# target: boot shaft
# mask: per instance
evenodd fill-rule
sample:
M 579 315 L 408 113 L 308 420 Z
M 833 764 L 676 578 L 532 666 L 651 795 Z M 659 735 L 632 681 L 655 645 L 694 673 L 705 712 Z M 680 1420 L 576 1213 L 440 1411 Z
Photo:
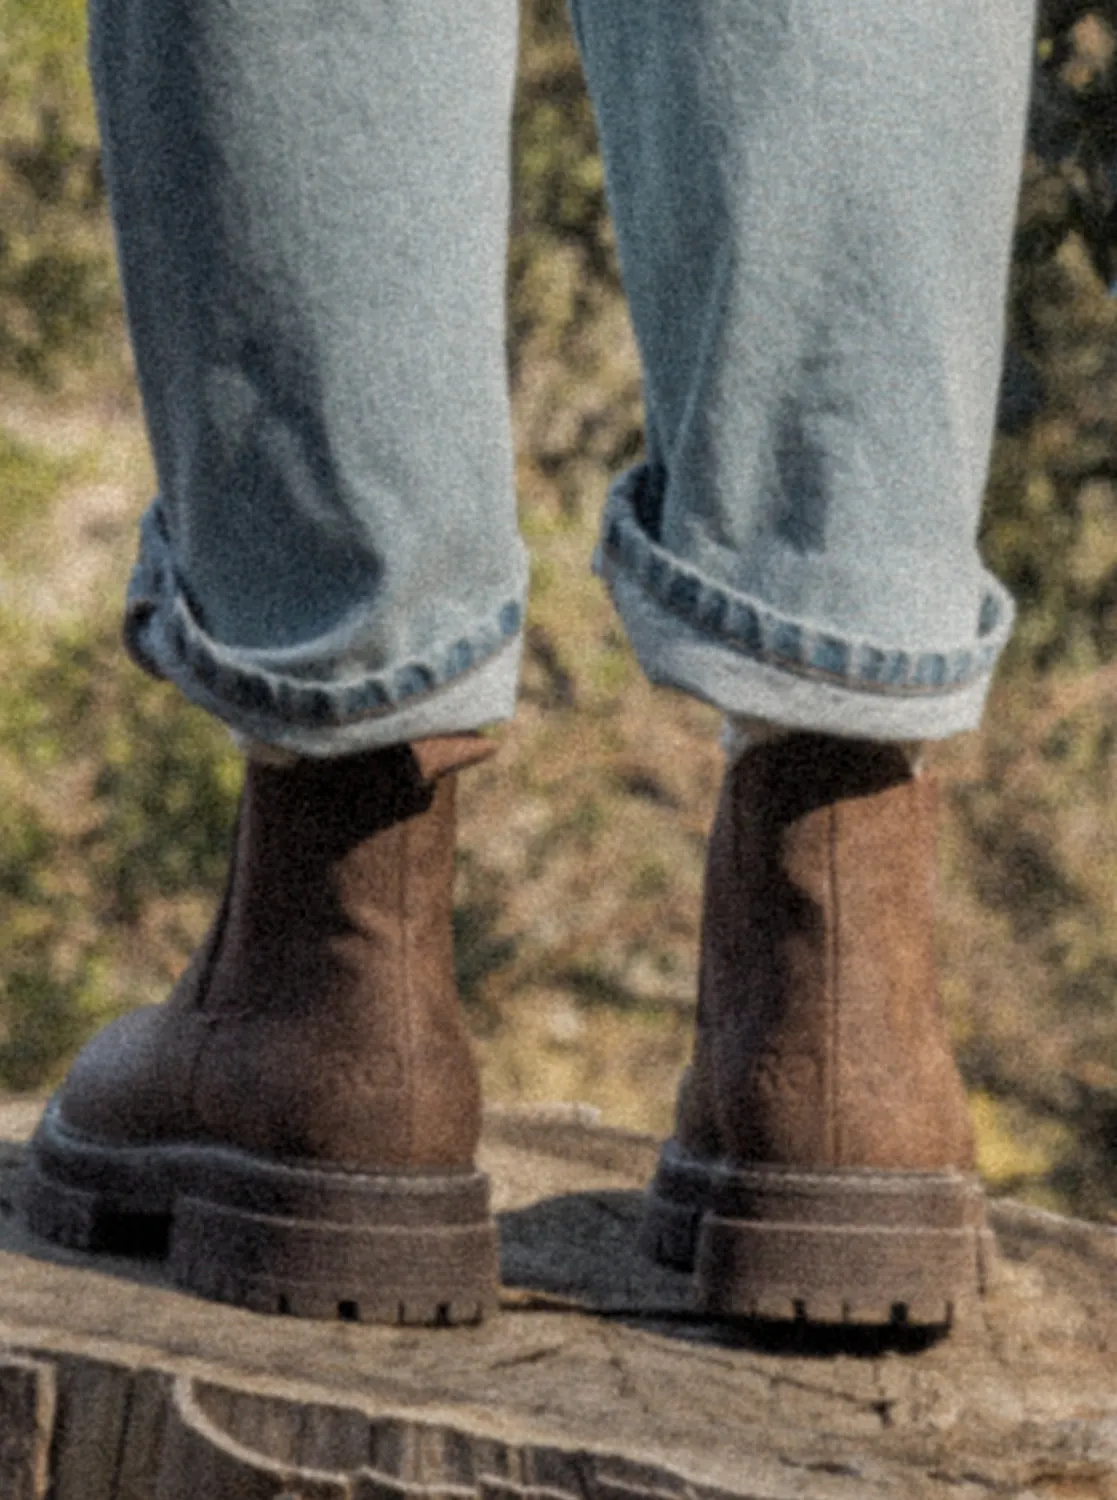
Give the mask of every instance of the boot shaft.
M 209 1011 L 247 1007 L 320 1008 L 324 991 L 332 992 L 334 1006 L 364 1005 L 362 977 L 398 997 L 397 1013 L 415 1001 L 442 1011 L 456 1006 L 451 938 L 455 818 L 455 777 L 427 780 L 408 745 L 325 763 L 306 759 L 287 769 L 248 765 L 238 824 L 235 854 L 222 939 L 222 964 L 236 993 L 228 993 L 217 972 L 200 1003 Z
M 92 1138 L 132 1145 L 183 1142 L 225 1144 L 268 1159 L 331 1163 L 368 1171 L 470 1169 L 480 1129 L 479 1083 L 458 1004 L 452 953 L 452 897 L 454 866 L 454 758 L 443 745 L 433 767 L 413 747 L 401 746 L 350 758 L 275 768 L 248 764 L 227 893 L 208 939 L 166 1003 L 124 1017 L 87 1047 L 71 1071 L 61 1099 L 70 1124 Z
M 934 960 L 936 790 L 930 772 L 915 775 L 901 748 L 803 734 L 748 751 L 726 776 L 709 846 L 700 979 L 699 1032 L 694 1064 L 683 1090 L 680 1126 L 706 1154 L 714 1142 L 735 1161 L 821 1167 L 970 1168 L 972 1140 L 965 1100 L 942 1023 Z

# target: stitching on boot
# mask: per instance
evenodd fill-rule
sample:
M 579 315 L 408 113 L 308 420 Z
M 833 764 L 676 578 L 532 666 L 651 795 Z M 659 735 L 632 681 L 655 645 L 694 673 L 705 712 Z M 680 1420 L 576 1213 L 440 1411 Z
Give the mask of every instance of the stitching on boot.
M 841 1084 L 840 1069 L 841 1047 L 841 912 L 838 874 L 839 810 L 833 806 L 828 810 L 827 822 L 828 898 L 830 931 L 827 937 L 826 1003 L 829 1011 L 828 1041 L 829 1055 L 827 1059 L 825 1084 L 827 1116 L 825 1134 L 830 1163 L 835 1164 L 842 1160 L 843 1142 L 841 1138 Z
M 396 920 L 398 924 L 401 972 L 401 992 L 398 998 L 397 1015 L 398 1037 L 404 1060 L 404 1087 L 406 1094 L 406 1152 L 408 1159 L 413 1159 L 416 1152 L 416 1122 L 417 1108 L 415 1027 L 412 1000 L 411 906 L 410 902 L 412 859 L 410 823 L 405 821 L 398 826 L 398 835 L 400 840 Z

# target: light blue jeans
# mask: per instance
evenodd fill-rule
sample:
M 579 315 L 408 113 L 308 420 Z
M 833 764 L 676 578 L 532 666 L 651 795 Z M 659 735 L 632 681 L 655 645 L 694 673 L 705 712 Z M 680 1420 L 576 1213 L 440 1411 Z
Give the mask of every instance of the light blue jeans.
M 92 58 L 127 306 L 161 492 L 144 520 L 125 636 L 136 658 L 245 735 L 308 755 L 333 755 L 491 723 L 513 713 L 527 566 L 516 528 L 504 355 L 504 277 L 517 6 L 506 0 L 92 0 Z M 573 0 L 575 24 L 595 105 L 645 381 L 648 459 L 613 484 L 596 561 L 647 674 L 732 712 L 804 728 L 898 740 L 945 736 L 975 726 L 1013 611 L 1004 590 L 983 570 L 975 544 L 1001 356 L 1004 294 L 1030 71 L 1032 0 Z

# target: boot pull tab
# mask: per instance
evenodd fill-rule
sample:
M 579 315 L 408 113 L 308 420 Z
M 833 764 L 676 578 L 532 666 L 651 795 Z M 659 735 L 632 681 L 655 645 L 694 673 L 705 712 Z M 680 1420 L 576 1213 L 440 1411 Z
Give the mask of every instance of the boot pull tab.
M 424 782 L 435 782 L 450 773 L 460 771 L 491 758 L 499 748 L 497 742 L 483 737 L 480 733 L 473 732 L 456 735 L 443 735 L 412 741 L 411 748 Z

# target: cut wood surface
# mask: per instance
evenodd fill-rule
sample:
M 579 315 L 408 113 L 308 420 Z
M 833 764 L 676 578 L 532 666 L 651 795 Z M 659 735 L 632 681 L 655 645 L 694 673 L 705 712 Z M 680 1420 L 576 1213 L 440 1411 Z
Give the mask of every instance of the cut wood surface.
M 24 1145 L 39 1104 L 19 1100 L 0 1109 L 0 1343 L 0 1500 L 556 1500 L 711 1500 L 724 1496 L 795 1500 L 1005 1496 L 1023 1500 L 1117 1500 L 1117 1232 L 1001 1201 L 991 1211 L 1000 1251 L 987 1297 L 964 1312 L 950 1335 L 937 1339 L 703 1322 L 690 1310 L 688 1278 L 652 1265 L 635 1249 L 641 1189 L 656 1159 L 656 1141 L 599 1126 L 586 1111 L 490 1113 L 483 1152 L 501 1218 L 505 1287 L 501 1315 L 479 1328 L 431 1330 L 277 1319 L 204 1302 L 169 1288 L 156 1261 L 93 1258 L 34 1241 L 19 1217 L 19 1184 Z

